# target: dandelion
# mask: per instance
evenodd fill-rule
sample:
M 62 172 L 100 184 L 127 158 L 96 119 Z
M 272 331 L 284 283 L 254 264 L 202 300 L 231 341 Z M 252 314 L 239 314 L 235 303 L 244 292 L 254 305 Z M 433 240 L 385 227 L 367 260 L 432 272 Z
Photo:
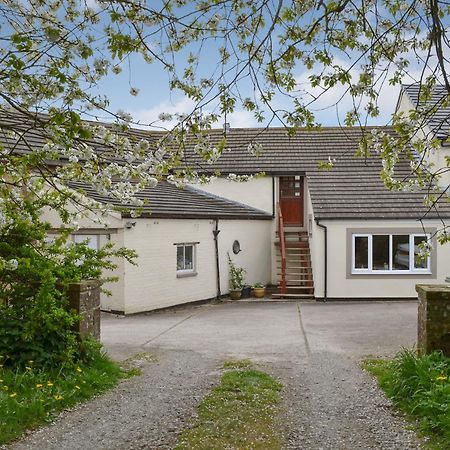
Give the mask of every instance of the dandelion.
M 0 368 L 3 368 L 3 366 L 4 365 L 0 364 Z
M 81 389 L 80 386 L 76 385 L 75 384 L 75 388 L 79 390 Z
M 36 383 L 36 388 L 39 389 L 43 387 L 43 384 L 39 384 L 41 383 L 37 384 Z
M 79 367 L 78 368 L 77 366 L 76 371 L 80 373 L 82 372 L 82 369 Z
M 12 393 L 8 396 L 11 398 L 15 398 L 17 395 L 17 393 Z
M 27 371 L 31 371 L 33 369 L 31 367 L 27 366 L 25 367 Z
M 436 380 L 440 381 L 444 381 L 448 379 L 448 377 L 443 375 L 441 375 L 437 377 L 436 376 Z
M 9 389 L 8 386 L 6 386 L 6 385 L 1 388 L 5 391 L 7 391 Z
M 53 383 L 49 382 L 47 384 L 48 387 L 52 387 L 53 385 Z
M 63 397 L 62 396 L 58 394 L 59 395 L 55 395 L 54 398 L 54 399 L 58 401 L 62 400 Z

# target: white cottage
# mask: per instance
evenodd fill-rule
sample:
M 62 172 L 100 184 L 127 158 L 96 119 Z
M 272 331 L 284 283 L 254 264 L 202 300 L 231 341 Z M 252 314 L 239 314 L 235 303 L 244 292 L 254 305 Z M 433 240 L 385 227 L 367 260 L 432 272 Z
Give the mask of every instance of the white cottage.
M 436 233 L 450 217 L 450 203 L 443 198 L 433 209 L 423 206 L 424 192 L 395 192 L 387 190 L 380 179 L 381 161 L 376 157 L 356 157 L 362 135 L 379 127 L 355 128 L 326 127 L 315 130 L 300 130 L 290 137 L 284 128 L 210 130 L 210 144 L 221 141 L 226 131 L 226 149 L 219 160 L 205 168 L 202 159 L 189 146 L 182 157 L 185 165 L 209 173 L 220 171 L 223 176 L 206 185 L 190 186 L 180 189 L 166 182 L 140 192 L 139 197 L 149 202 L 140 217 L 134 219 L 130 213 L 111 212 L 110 227 L 100 228 L 88 219 L 74 236 L 74 240 L 89 239 L 90 245 L 97 247 L 108 241 L 134 249 L 138 252 L 137 267 L 118 260 L 119 283 L 109 286 L 113 295 L 102 299 L 102 309 L 127 314 L 148 311 L 180 304 L 216 298 L 228 293 L 228 253 L 237 265 L 245 269 L 247 284 L 259 282 L 271 285 L 270 295 L 277 298 L 307 298 L 319 300 L 414 298 L 416 283 L 442 283 L 450 273 L 450 245 L 441 246 L 436 243 Z M 226 176 L 232 174 L 257 174 L 262 172 L 266 175 L 243 182 L 229 181 Z M 398 107 L 408 109 L 414 106 L 411 91 L 404 88 Z M 419 246 L 422 241 L 432 242 L 431 255 L 423 261 L 418 258 Z M 88 186 L 74 183 L 73 188 L 83 188 L 86 195 L 100 201 L 111 200 L 100 195 Z M 397 175 L 402 178 L 412 177 L 409 163 L 402 161 L 397 166 Z M 137 130 L 131 134 L 157 140 L 162 134 Z M 442 142 L 442 152 L 435 155 L 437 164 L 443 163 L 447 150 L 445 137 Z M 249 142 L 261 145 L 261 154 L 257 158 L 249 152 Z M 333 170 L 318 170 L 319 161 L 333 161 Z M 395 133 L 388 127 L 382 127 L 384 133 Z

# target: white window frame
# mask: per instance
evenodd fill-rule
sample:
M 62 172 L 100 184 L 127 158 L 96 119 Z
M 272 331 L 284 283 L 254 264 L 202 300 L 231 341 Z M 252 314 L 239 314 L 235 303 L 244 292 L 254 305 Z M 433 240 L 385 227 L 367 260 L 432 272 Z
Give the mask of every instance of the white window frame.
M 184 266 L 185 264 L 185 247 L 192 247 L 192 269 L 178 269 L 178 260 L 176 260 L 176 265 L 177 269 L 176 272 L 178 277 L 195 275 L 197 274 L 196 270 L 197 266 L 196 260 L 197 252 L 197 243 L 189 243 L 179 243 L 175 244 L 176 246 L 176 258 L 178 258 L 178 248 L 183 246 L 183 252 Z
M 425 268 L 414 268 L 414 243 L 415 237 L 425 237 L 429 243 L 431 238 L 429 233 L 386 233 L 380 232 L 378 233 L 352 233 L 352 259 L 351 274 L 383 274 L 387 275 L 416 274 L 431 274 L 431 257 L 429 254 L 426 260 L 427 263 Z M 377 235 L 389 236 L 389 267 L 385 270 L 373 270 L 373 236 Z M 409 236 L 409 270 L 397 270 L 393 269 L 393 236 Z M 368 268 L 359 268 L 355 267 L 355 262 L 356 258 L 355 251 L 355 240 L 359 237 L 363 237 L 368 239 Z

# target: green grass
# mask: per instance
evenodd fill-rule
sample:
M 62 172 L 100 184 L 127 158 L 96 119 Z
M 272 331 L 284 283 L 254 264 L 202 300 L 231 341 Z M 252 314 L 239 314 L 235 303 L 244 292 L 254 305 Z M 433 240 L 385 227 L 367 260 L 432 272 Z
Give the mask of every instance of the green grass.
M 7 443 L 21 436 L 25 430 L 34 428 L 46 422 L 50 422 L 58 411 L 90 398 L 115 386 L 125 374 L 117 365 L 99 352 L 92 359 L 88 367 L 83 365 L 57 370 L 39 370 L 33 367 L 32 361 L 25 370 L 17 371 L 0 366 L 0 445 Z
M 180 434 L 177 450 L 185 450 L 202 449 L 207 450 L 234 449 L 247 450 L 245 449 L 277 450 L 282 448 L 282 438 L 276 423 L 280 399 L 281 384 L 268 374 L 251 368 L 249 360 L 243 361 L 231 361 L 224 364 L 225 368 L 239 367 L 239 369 L 228 370 L 222 375 L 220 385 L 213 390 L 201 403 L 198 408 L 198 419 L 196 425 Z
M 369 360 L 363 363 L 363 367 L 377 377 L 379 385 L 399 409 L 406 413 L 408 417 L 416 421 L 418 430 L 424 435 L 430 438 L 430 448 L 439 449 L 450 449 L 450 359 L 437 352 L 419 358 L 414 352 L 405 350 L 392 360 L 388 361 L 382 360 Z

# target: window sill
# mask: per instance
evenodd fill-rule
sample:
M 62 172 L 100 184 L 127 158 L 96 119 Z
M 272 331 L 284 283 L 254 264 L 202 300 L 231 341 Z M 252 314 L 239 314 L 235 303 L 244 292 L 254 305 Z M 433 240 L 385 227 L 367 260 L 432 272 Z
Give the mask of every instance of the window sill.
M 179 271 L 181 272 L 177 272 L 176 276 L 178 277 L 176 278 L 184 278 L 197 276 L 197 272 L 195 271 L 191 271 L 185 272 Z
M 359 270 L 355 270 L 353 271 L 352 271 L 351 275 L 390 275 L 394 276 L 399 275 L 412 275 L 416 276 L 427 275 L 432 275 L 431 271 L 400 271 L 378 270 L 369 271 Z

